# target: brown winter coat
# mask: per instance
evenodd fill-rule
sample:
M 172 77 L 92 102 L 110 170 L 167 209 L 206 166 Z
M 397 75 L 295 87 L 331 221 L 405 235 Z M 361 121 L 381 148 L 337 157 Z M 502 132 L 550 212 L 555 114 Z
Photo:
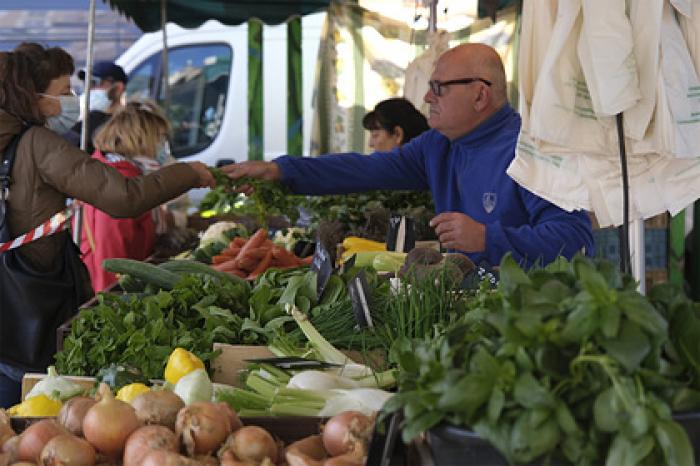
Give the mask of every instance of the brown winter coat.
M 113 168 L 104 164 L 78 149 L 49 129 L 42 127 L 33 127 L 24 134 L 17 150 L 17 154 L 11 176 L 12 181 L 8 201 L 8 225 L 12 238 L 19 236 L 44 222 L 56 213 L 64 209 L 67 198 L 79 199 L 115 217 L 121 218 L 137 216 L 194 187 L 198 181 L 198 175 L 189 165 L 181 163 L 172 165 L 146 176 L 134 178 L 126 178 Z M 19 248 L 24 257 L 40 271 L 48 271 L 56 260 L 63 257 L 61 249 L 64 242 L 64 233 L 41 239 Z M 0 109 L 0 151 L 4 151 L 12 139 L 21 130 L 21 122 L 15 117 Z

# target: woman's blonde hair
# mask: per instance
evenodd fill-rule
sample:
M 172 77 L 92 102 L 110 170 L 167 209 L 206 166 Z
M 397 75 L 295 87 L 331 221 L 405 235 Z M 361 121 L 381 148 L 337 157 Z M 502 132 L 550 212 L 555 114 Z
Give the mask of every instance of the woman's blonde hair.
M 126 157 L 143 156 L 153 157 L 156 155 L 157 147 L 170 132 L 170 125 L 158 105 L 150 100 L 134 100 L 129 102 L 121 109 L 114 113 L 111 117 L 98 131 L 93 140 L 94 146 L 103 153 L 115 153 Z

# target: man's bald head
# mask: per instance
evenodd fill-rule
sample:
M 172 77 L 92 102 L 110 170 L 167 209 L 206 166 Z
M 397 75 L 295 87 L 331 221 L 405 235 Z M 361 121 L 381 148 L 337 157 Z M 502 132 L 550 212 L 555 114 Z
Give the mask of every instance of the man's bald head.
M 454 69 L 457 74 L 465 76 L 479 77 L 487 80 L 493 83 L 491 87 L 494 93 L 495 105 L 498 107 L 502 106 L 507 100 L 507 88 L 505 71 L 503 63 L 495 49 L 487 45 L 478 43 L 464 43 L 453 48 L 447 51 L 440 57 L 440 61 L 445 60 L 449 67 Z
M 471 132 L 507 104 L 506 82 L 505 71 L 501 60 L 495 49 L 483 44 L 470 43 L 457 46 L 441 55 L 431 76 L 431 88 L 423 98 L 430 106 L 429 125 L 450 139 L 454 140 Z

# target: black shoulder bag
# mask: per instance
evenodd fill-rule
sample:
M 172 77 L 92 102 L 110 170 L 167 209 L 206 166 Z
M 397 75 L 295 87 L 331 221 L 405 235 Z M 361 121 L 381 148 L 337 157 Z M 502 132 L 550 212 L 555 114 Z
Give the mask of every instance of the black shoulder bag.
M 20 254 L 21 247 L 0 253 L 0 361 L 26 371 L 44 371 L 52 362 L 56 347 L 56 329 L 76 313 L 79 305 L 89 299 L 86 283 L 87 272 L 80 258 L 80 252 L 68 234 L 63 233 L 66 239 L 62 261 L 58 262 L 53 270 L 39 272 Z M 7 198 L 11 182 L 10 175 L 19 142 L 24 132 L 30 127 L 24 127 L 7 148 L 0 162 L 0 243 L 12 240 L 7 223 Z

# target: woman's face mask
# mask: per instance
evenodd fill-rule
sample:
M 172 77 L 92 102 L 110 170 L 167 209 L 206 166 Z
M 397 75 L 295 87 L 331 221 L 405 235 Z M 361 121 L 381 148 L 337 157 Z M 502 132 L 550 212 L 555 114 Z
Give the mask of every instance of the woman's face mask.
M 50 129 L 59 134 L 64 134 L 72 128 L 78 120 L 80 115 L 79 101 L 79 97 L 75 95 L 62 95 L 56 96 L 48 94 L 40 94 L 41 96 L 58 100 L 60 105 L 61 112 L 58 115 L 46 117 L 46 126 Z
M 167 140 L 165 140 L 157 146 L 156 151 L 155 159 L 161 166 L 165 166 L 171 159 L 171 155 L 169 143 Z

